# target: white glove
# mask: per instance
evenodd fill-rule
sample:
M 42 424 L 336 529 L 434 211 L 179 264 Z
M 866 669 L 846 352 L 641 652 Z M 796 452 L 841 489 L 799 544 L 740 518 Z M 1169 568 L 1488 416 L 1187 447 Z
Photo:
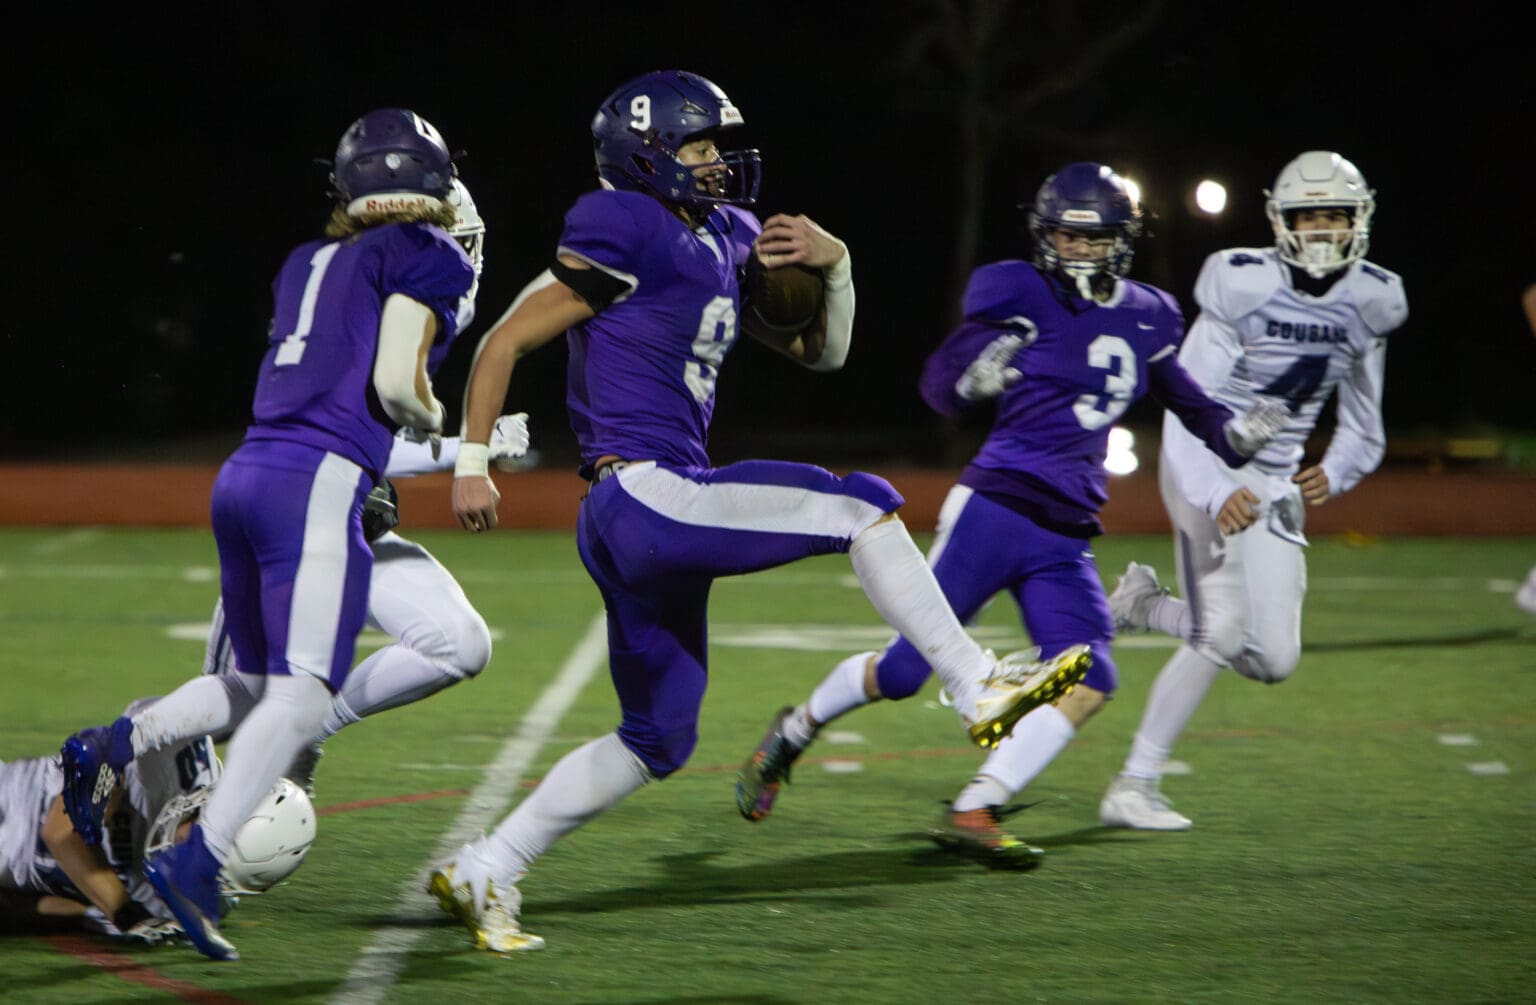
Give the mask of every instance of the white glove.
M 513 470 L 516 466 L 512 462 L 526 455 L 530 442 L 527 413 L 521 412 L 500 416 L 495 422 L 489 439 L 488 450 L 488 460 L 500 470 Z
M 1290 417 L 1290 410 L 1284 402 L 1276 399 L 1260 398 L 1244 414 L 1229 421 L 1224 429 L 1227 440 L 1234 450 L 1247 457 L 1252 457 L 1284 429 Z
M 962 400 L 975 402 L 994 398 L 1022 378 L 1022 372 L 1008 365 L 1012 358 L 1025 344 L 1025 340 L 1018 335 L 1004 334 L 993 340 L 965 370 L 955 384 L 955 392 Z

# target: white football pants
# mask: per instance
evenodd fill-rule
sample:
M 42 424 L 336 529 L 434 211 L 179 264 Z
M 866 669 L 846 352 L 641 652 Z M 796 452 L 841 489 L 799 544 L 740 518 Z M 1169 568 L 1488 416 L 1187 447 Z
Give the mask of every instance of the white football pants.
M 1303 546 L 1279 536 L 1275 501 L 1289 499 L 1298 524 L 1304 511 L 1298 487 L 1285 476 L 1268 475 L 1248 467 L 1231 471 L 1232 477 L 1261 499 L 1259 518 L 1251 527 L 1228 538 L 1220 534 L 1215 520 L 1186 501 L 1173 484 L 1166 455 L 1161 459 L 1159 481 L 1165 507 L 1174 526 L 1179 586 L 1194 618 L 1190 644 L 1205 657 L 1255 680 L 1273 684 L 1285 680 L 1299 663 L 1301 613 L 1307 582 Z

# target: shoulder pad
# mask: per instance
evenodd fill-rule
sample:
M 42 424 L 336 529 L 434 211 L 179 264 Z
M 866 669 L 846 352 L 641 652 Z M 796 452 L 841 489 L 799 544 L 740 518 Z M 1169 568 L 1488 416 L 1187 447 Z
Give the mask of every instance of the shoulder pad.
M 1215 252 L 1207 258 L 1197 279 L 1194 297 L 1200 309 L 1217 319 L 1231 323 L 1255 310 L 1269 299 L 1281 282 L 1282 276 L 1277 258 L 1272 248 L 1235 248 Z
M 972 272 L 963 299 L 963 311 L 965 318 L 998 319 L 1028 313 L 1027 308 L 1034 303 L 1042 287 L 1042 280 L 1037 270 L 1028 263 L 1018 260 L 1006 260 L 985 264 Z
M 1350 291 L 1356 303 L 1362 319 L 1375 335 L 1384 336 L 1402 325 L 1408 314 L 1404 285 L 1399 275 L 1368 261 L 1360 261 L 1350 272 L 1345 281 L 1350 284 Z

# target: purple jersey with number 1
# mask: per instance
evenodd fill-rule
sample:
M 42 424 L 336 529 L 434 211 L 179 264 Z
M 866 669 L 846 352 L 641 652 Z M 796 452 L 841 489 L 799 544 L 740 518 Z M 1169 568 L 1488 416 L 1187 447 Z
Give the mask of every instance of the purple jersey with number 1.
M 384 224 L 344 240 L 307 242 L 291 254 L 274 282 L 274 323 L 270 347 L 260 369 L 252 424 L 243 443 L 222 467 L 214 487 L 211 516 L 221 564 L 221 594 L 231 643 L 242 671 L 273 674 L 309 673 L 339 690 L 352 664 L 356 637 L 364 624 L 372 559 L 360 523 L 364 496 L 386 467 L 395 425 L 384 412 L 372 382 L 383 304 L 397 293 L 426 305 L 438 318 L 438 334 L 427 358 L 429 372 L 442 361 L 455 335 L 458 304 L 473 282 L 473 270 L 463 251 L 444 230 L 427 224 Z
M 429 373 L 441 363 L 457 333 L 457 306 L 474 280 L 473 268 L 459 245 L 442 229 L 421 222 L 374 227 L 346 240 L 308 242 L 293 250 L 273 282 L 274 314 L 269 348 L 260 369 L 247 442 L 276 441 L 304 444 L 346 457 L 377 478 L 383 474 L 396 428 L 380 406 L 372 381 L 383 304 L 392 294 L 401 294 L 428 306 L 438 318 L 438 332 L 428 358 Z
M 629 289 L 603 311 L 568 333 L 570 349 L 567 404 L 582 453 L 582 475 L 590 478 L 593 461 L 605 455 L 708 467 L 707 438 L 719 368 L 735 342 L 739 307 L 738 270 L 744 267 L 761 224 L 753 214 L 730 206 L 718 206 L 697 230 L 689 227 L 659 200 L 638 192 L 599 190 L 583 195 L 567 214 L 559 249 L 622 281 Z

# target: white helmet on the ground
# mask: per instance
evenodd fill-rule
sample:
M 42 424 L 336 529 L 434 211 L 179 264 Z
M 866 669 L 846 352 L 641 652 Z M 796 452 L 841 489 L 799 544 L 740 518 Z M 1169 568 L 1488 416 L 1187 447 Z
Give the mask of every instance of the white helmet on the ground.
M 287 778 L 281 778 L 258 805 L 237 834 L 218 878 L 221 892 L 228 896 L 251 895 L 265 892 L 289 877 L 298 869 L 316 836 L 316 815 L 310 799 L 301 788 Z M 172 799 L 161 808 L 146 838 L 145 857 L 176 844 L 180 825 L 194 821 L 199 816 L 211 793 L 211 788 L 202 788 Z
M 1275 233 L 1278 255 L 1282 261 L 1320 277 L 1345 267 L 1364 257 L 1368 248 L 1370 221 L 1375 208 L 1374 194 L 1356 166 L 1335 151 L 1307 151 L 1281 169 L 1272 190 L 1267 192 L 1266 212 Z M 1344 230 L 1315 230 L 1299 232 L 1294 229 L 1295 214 L 1304 209 L 1342 208 L 1350 215 L 1350 226 Z

